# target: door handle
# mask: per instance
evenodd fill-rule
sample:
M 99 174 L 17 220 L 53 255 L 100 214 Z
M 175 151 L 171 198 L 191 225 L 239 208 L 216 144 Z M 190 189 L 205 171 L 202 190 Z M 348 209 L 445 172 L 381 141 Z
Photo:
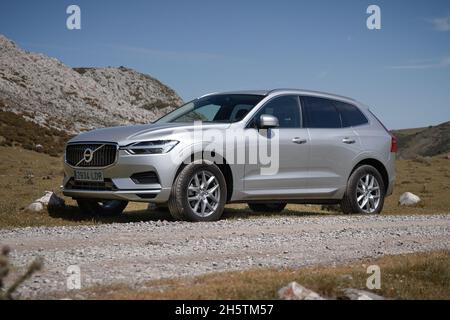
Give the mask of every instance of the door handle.
M 346 137 L 342 139 L 342 142 L 348 144 L 352 144 L 356 142 L 355 140 L 347 137 Z
M 296 137 L 292 139 L 292 141 L 293 143 L 302 144 L 306 143 L 308 141 L 305 139 L 301 139 L 300 137 Z

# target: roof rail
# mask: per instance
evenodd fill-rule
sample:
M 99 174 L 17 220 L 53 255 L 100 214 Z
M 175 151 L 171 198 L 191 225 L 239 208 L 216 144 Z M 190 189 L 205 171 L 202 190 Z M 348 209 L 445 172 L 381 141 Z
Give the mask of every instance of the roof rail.
M 331 96 L 338 98 L 340 98 L 357 102 L 355 99 L 345 96 L 335 94 L 321 91 L 309 90 L 304 89 L 286 88 L 274 88 L 276 89 L 269 90 L 267 94 L 269 95 L 270 94 L 275 92 L 284 91 L 295 91 L 305 93 L 321 94 Z

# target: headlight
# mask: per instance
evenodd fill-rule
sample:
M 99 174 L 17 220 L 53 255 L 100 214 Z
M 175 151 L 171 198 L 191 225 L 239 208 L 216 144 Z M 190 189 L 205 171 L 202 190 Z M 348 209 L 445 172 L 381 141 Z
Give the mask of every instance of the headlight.
M 159 154 L 166 153 L 173 149 L 179 142 L 174 140 L 156 140 L 152 141 L 147 141 L 134 143 L 120 148 L 123 150 L 125 150 L 132 154 L 140 155 L 141 154 Z

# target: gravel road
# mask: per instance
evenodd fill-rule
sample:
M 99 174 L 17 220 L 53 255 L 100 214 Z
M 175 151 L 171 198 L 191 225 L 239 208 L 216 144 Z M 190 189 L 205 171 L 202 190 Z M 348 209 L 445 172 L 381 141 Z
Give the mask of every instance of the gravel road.
M 0 244 L 7 244 L 12 248 L 11 261 L 20 269 L 37 256 L 44 257 L 45 269 L 24 284 L 20 290 L 21 297 L 38 297 L 50 291 L 66 291 L 67 267 L 74 264 L 80 267 L 83 287 L 99 284 L 124 283 L 138 285 L 146 280 L 179 276 L 193 276 L 210 272 L 247 269 L 257 267 L 298 267 L 317 264 L 336 264 L 363 258 L 385 255 L 450 249 L 450 215 L 437 215 L 365 216 L 343 216 L 275 217 L 227 220 L 210 223 L 169 222 L 163 221 L 85 226 L 41 228 L 25 228 L 0 231 Z

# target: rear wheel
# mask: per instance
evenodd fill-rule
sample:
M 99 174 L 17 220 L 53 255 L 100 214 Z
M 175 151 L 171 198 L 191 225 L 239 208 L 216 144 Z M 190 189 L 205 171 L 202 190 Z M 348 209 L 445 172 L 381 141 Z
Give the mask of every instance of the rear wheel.
M 275 212 L 277 213 L 283 211 L 287 204 L 285 203 L 248 203 L 249 208 L 254 212 Z
M 101 216 L 115 216 L 119 215 L 123 212 L 127 205 L 129 201 L 115 200 L 107 200 L 85 199 L 77 199 L 78 206 L 83 214 L 94 216 L 96 215 Z
M 363 214 L 376 214 L 380 213 L 384 205 L 385 189 L 384 183 L 380 173 L 379 173 L 377 169 L 369 165 L 362 165 L 355 170 L 349 178 L 346 191 L 341 203 L 341 207 L 343 212 L 348 214 L 352 213 Z
M 216 165 L 210 162 L 200 161 L 196 161 L 185 166 L 178 175 L 174 182 L 168 204 L 169 210 L 172 216 L 178 220 L 201 221 L 214 221 L 219 219 L 222 215 L 227 197 L 226 181 L 221 171 Z

